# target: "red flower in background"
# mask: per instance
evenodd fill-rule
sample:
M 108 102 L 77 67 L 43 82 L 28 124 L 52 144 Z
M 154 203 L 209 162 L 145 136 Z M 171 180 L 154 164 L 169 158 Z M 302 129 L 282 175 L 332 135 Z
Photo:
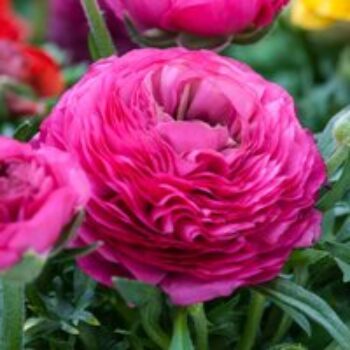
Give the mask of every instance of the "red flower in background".
M 5 77 L 5 85 L 10 80 L 11 84 L 26 84 L 33 90 L 38 97 L 47 97 L 59 95 L 63 91 L 64 85 L 64 81 L 58 65 L 53 58 L 41 49 L 26 43 L 24 41 L 28 33 L 28 27 L 25 22 L 17 17 L 12 8 L 10 0 L 0 0 L 0 76 Z M 29 98 L 10 91 L 6 91 L 6 100 L 8 109 L 11 115 L 26 115 L 38 113 L 42 108 L 41 104 Z
M 58 64 L 47 54 L 41 49 L 25 44 L 13 42 L 6 40 L 0 40 L 0 75 L 6 76 L 16 81 L 30 85 L 38 96 L 45 97 L 57 95 L 62 92 L 64 85 L 62 76 Z
M 46 97 L 57 95 L 63 91 L 64 85 L 63 78 L 58 65 L 52 57 L 51 57 L 42 50 L 32 46 L 22 45 L 21 49 L 25 62 L 26 75 L 25 80 L 36 91 L 39 96 Z
M 22 40 L 26 38 L 28 34 L 28 27 L 25 22 L 16 15 L 12 9 L 12 5 L 10 0 L 0 0 L 0 39 L 7 39 L 17 41 Z

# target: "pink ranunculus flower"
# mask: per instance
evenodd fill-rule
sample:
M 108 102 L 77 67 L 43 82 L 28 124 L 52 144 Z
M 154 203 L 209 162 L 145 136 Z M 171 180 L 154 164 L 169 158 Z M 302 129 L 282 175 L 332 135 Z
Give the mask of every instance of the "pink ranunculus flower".
M 289 0 L 181 0 L 160 0 L 156 1 L 142 0 L 107 0 L 120 17 L 129 17 L 140 32 L 156 28 L 164 31 L 185 33 L 202 37 L 234 36 L 248 30 L 255 30 L 260 29 L 271 24 L 273 20 L 283 7 Z
M 26 253 L 32 252 L 44 257 L 49 254 L 59 237 L 64 226 L 69 223 L 76 212 L 86 204 L 90 194 L 90 189 L 86 176 L 77 163 L 73 161 L 70 155 L 52 147 L 44 147 L 39 150 L 34 150 L 31 145 L 22 143 L 5 137 L 0 137 L 0 272 L 6 271 L 19 263 Z
M 311 134 L 302 128 L 296 116 L 292 99 L 282 88 L 265 80 L 244 64 L 208 51 L 189 51 L 185 49 L 145 49 L 131 52 L 121 58 L 114 57 L 95 63 L 79 83 L 65 95 L 41 129 L 40 142 L 67 150 L 79 159 L 92 184 L 93 194 L 87 209 L 87 218 L 80 232 L 77 244 L 85 245 L 97 241 L 106 242 L 99 250 L 80 261 L 80 266 L 95 279 L 110 286 L 113 276 L 123 276 L 158 286 L 169 295 L 174 303 L 185 305 L 229 295 L 239 287 L 259 284 L 275 277 L 294 248 L 311 246 L 320 235 L 321 215 L 314 207 L 318 192 L 325 180 L 325 167 Z

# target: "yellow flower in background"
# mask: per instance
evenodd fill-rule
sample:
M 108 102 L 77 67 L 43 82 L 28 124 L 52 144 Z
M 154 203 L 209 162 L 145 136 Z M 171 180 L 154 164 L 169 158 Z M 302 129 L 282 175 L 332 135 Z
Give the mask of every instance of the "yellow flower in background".
M 325 29 L 337 22 L 350 21 L 350 0 L 295 0 L 292 4 L 291 16 L 293 24 L 294 24 L 305 29 L 318 30 Z

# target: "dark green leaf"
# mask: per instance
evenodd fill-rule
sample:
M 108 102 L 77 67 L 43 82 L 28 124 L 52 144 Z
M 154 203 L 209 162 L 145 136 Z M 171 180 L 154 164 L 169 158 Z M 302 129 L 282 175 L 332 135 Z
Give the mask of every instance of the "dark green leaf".
M 339 317 L 325 301 L 315 294 L 285 279 L 279 278 L 274 281 L 264 286 L 256 288 L 261 292 L 271 299 L 293 308 L 309 317 L 311 319 L 318 323 L 327 330 L 332 337 L 346 350 L 347 350 L 350 343 L 350 329 L 343 323 Z
M 36 130 L 36 124 L 31 121 L 27 120 L 18 126 L 19 127 L 15 130 L 14 137 L 14 138 L 20 141 L 27 141 L 32 137 Z
M 300 328 L 304 330 L 306 334 L 310 337 L 311 335 L 311 326 L 308 320 L 302 313 L 298 311 L 294 308 L 288 306 L 275 300 L 274 299 L 274 303 L 278 306 L 296 323 L 300 326 Z
M 123 298 L 127 304 L 137 306 L 141 306 L 153 301 L 155 299 L 159 298 L 160 291 L 155 287 L 151 285 L 147 284 L 134 280 L 130 280 L 125 278 L 115 277 L 113 280 L 114 286 Z
M 345 194 L 350 188 L 350 156 L 349 156 L 344 166 L 341 177 L 333 185 L 331 190 L 323 195 L 317 205 L 320 210 L 326 211 L 330 209 L 335 205 L 337 201 L 341 200 Z

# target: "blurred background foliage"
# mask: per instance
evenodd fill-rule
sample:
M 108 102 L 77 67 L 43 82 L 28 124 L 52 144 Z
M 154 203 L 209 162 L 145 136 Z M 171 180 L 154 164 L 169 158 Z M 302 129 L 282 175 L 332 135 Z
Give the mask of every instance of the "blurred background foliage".
M 350 28 L 337 28 L 330 31 L 305 32 L 292 26 L 289 21 L 288 13 L 276 23 L 267 36 L 255 44 L 244 46 L 232 46 L 226 50 L 225 54 L 234 57 L 247 63 L 267 78 L 285 87 L 295 99 L 299 112 L 300 118 L 304 125 L 310 128 L 315 132 L 321 131 L 331 116 L 350 103 Z

